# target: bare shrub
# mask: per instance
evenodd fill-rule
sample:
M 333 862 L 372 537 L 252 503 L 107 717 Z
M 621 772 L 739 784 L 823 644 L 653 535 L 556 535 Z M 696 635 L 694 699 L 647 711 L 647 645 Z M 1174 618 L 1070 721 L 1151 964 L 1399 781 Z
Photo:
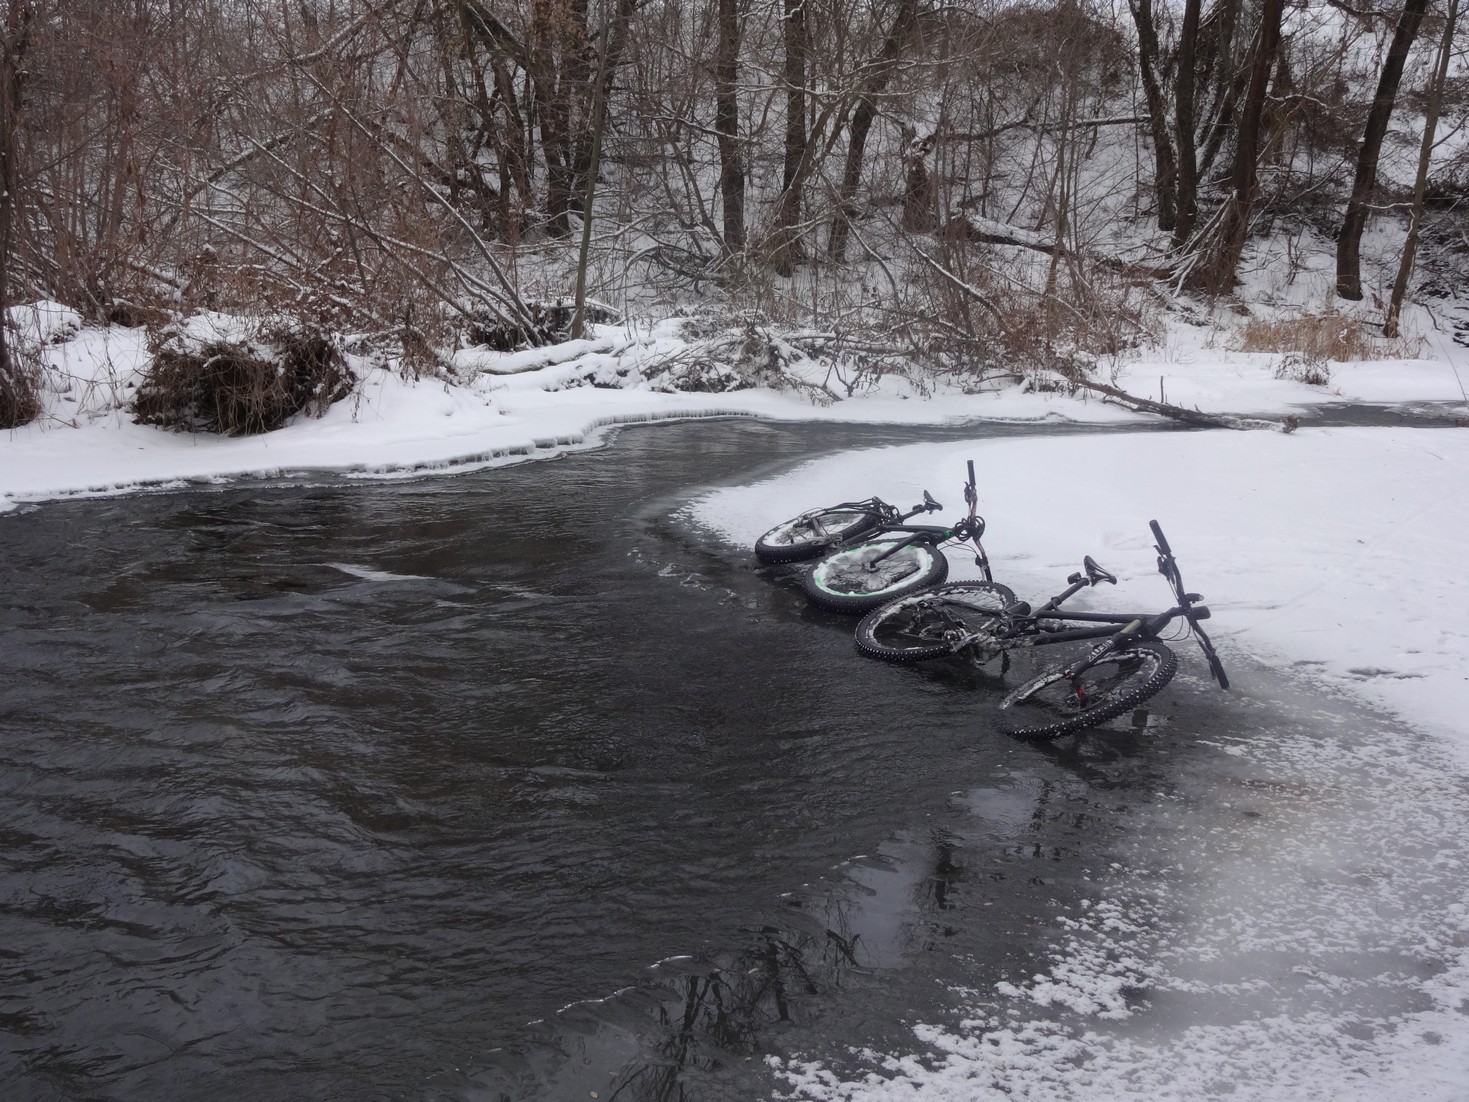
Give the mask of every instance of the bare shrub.
M 668 362 L 664 369 L 649 374 L 650 387 L 657 390 L 722 393 L 762 386 L 778 387 L 782 384 L 784 368 L 803 356 L 776 333 L 766 317 L 755 311 L 733 314 L 701 312 L 686 320 L 680 328 L 689 345 L 687 353 Z
M 1157 339 L 1156 317 L 1145 292 L 1121 273 L 1077 258 L 1059 269 L 1048 290 L 1041 288 L 1044 259 L 1039 264 L 984 244 L 948 241 L 941 252 L 912 267 L 898 303 L 898 314 L 918 319 L 913 331 L 920 335 L 913 354 L 928 367 L 976 386 L 996 377 L 1024 377 L 1036 388 L 1057 389 L 1061 380 L 1085 376 L 1100 357 L 1113 357 Z
M 355 380 L 334 340 L 319 333 L 276 329 L 249 341 L 216 340 L 195 341 L 178 328 L 168 328 L 150 336 L 151 365 L 131 405 L 137 423 L 153 424 L 181 431 L 202 431 L 237 436 L 276 430 L 298 412 L 320 417 L 336 401 L 351 393 Z
M 0 385 L 0 430 L 14 429 L 27 424 L 36 419 L 42 411 L 41 393 L 43 366 L 38 354 L 30 347 L 15 341 L 12 334 L 7 333 L 0 345 Z
M 1240 352 L 1297 353 L 1307 362 L 1320 363 L 1387 358 L 1416 358 L 1421 350 L 1421 340 L 1404 338 L 1384 339 L 1371 332 L 1365 323 L 1340 314 L 1303 314 L 1281 319 L 1249 318 L 1238 330 L 1231 346 Z
M 479 311 L 471 318 L 463 336 L 470 346 L 484 346 L 494 351 L 509 352 L 528 347 L 562 343 L 570 339 L 575 309 L 574 302 L 558 299 L 547 302 L 529 301 L 525 304 L 530 319 L 524 324 L 511 323 L 500 314 Z M 617 312 L 608 306 L 588 301 L 585 306 L 585 317 L 588 322 L 599 324 L 615 323 L 619 320 Z
M 1318 386 L 1326 386 L 1330 381 L 1330 369 L 1326 359 L 1293 351 L 1285 353 L 1275 370 L 1274 377 L 1281 380 L 1295 381 Z

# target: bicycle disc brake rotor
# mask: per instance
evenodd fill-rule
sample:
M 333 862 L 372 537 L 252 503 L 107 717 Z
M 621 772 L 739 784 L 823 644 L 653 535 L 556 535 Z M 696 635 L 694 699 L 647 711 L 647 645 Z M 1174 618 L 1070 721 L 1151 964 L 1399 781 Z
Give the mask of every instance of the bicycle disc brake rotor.
M 1128 680 L 1138 670 L 1139 660 L 1125 655 L 1112 655 L 1071 679 L 1058 679 L 1054 686 L 1055 692 L 1047 695 L 1049 705 L 1064 713 L 1077 713 L 1086 711 L 1102 700 L 1117 687 Z

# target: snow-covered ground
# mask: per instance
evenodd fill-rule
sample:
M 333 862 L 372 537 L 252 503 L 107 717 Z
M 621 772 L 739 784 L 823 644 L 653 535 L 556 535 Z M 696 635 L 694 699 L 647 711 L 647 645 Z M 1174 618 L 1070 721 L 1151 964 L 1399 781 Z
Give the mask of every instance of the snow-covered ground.
M 1051 594 L 1089 552 L 1121 580 L 1096 600 L 1160 606 L 1169 595 L 1155 568 L 1146 522 L 1156 517 L 1167 531 L 1190 587 L 1206 595 L 1224 662 L 1251 655 L 1309 678 L 1314 687 L 1399 718 L 1442 750 L 1443 769 L 1422 783 L 1462 788 L 1469 765 L 1469 592 L 1460 575 L 1469 541 L 1469 436 L 1452 419 L 1468 415 L 1469 354 L 1447 341 L 1428 339 L 1424 359 L 1334 364 L 1326 387 L 1276 380 L 1279 355 L 1234 353 L 1208 328 L 1178 326 L 1160 351 L 1116 366 L 1115 384 L 1134 393 L 1204 410 L 1271 417 L 1331 403 L 1434 404 L 1412 427 L 1229 431 L 1068 434 L 878 448 L 817 460 L 753 485 L 708 493 L 689 506 L 692 517 L 742 548 L 773 523 L 809 505 L 875 494 L 906 505 L 925 489 L 956 505 L 966 460 L 975 460 L 995 575 L 1027 599 Z M 926 396 L 897 379 L 871 393 L 821 406 L 794 392 L 661 393 L 640 382 L 688 351 L 670 328 L 602 327 L 592 340 L 533 355 L 459 354 L 463 384 L 405 380 L 390 370 L 367 370 L 359 393 L 327 414 L 258 438 L 216 440 L 134 425 L 120 407 L 147 359 L 140 332 L 79 328 L 62 310 L 33 317 L 53 370 L 43 421 L 0 437 L 0 512 L 53 498 L 328 469 L 363 478 L 418 476 L 523 460 L 593 443 L 608 425 L 672 417 L 730 415 L 928 425 L 990 420 L 1153 424 L 1111 404 L 1011 389 Z M 1086 1031 L 1057 1032 L 1023 1016 L 994 1021 L 978 1010 L 964 1028 L 922 1024 L 915 1037 L 947 1054 L 938 1062 L 868 1053 L 874 1074 L 848 1079 L 815 1064 L 786 1067 L 800 1097 L 870 1099 L 1000 1098 L 1002 1080 L 1021 1098 L 1197 1097 L 1226 1092 L 1225 1079 L 1238 1078 L 1240 1099 L 1462 1099 L 1469 1094 L 1469 908 L 1461 870 L 1435 913 L 1461 931 L 1435 948 L 1446 967 L 1419 981 L 1420 1021 L 1380 1033 L 1369 1053 L 1331 1042 L 1340 1022 L 1247 1020 L 1225 1041 L 1184 1032 L 1165 1042 L 1094 1040 L 1102 1061 L 1080 1059 Z M 1095 989 L 1109 966 L 1106 938 L 1126 925 L 1105 903 L 1077 927 L 1089 937 L 1058 949 L 1053 972 Z M 1382 786 L 1396 811 L 1378 816 L 1386 829 L 1412 810 L 1417 775 L 1400 772 Z M 997 995 L 1019 1007 L 1042 1002 L 1034 984 Z M 1441 836 L 1455 863 L 1469 853 L 1456 826 Z M 1279 1090 L 1264 1088 L 1275 1065 L 1292 1065 Z M 1089 1012 L 1104 1020 L 1112 1007 L 1104 999 Z M 1197 1058 L 1208 1064 L 1202 1073 L 1181 1072 Z M 975 1006 L 992 1004 L 998 993 L 981 992 Z M 1169 1088 L 1166 1067 L 1181 1069 Z

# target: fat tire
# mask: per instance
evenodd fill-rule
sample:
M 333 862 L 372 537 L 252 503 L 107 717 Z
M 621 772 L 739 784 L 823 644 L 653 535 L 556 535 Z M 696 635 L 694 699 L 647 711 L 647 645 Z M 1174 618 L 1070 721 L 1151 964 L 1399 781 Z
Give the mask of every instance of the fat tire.
M 1015 601 L 1015 595 L 1008 587 L 996 583 L 976 581 L 947 583 L 925 591 L 888 601 L 867 613 L 856 628 L 854 638 L 858 651 L 867 656 L 896 663 L 910 663 L 949 656 L 954 652 L 945 634 L 956 629 L 955 618 L 971 631 L 981 629 L 984 619 L 992 619 Z
M 851 568 L 891 548 L 895 540 L 875 540 L 839 550 L 817 561 L 804 576 L 803 587 L 810 602 L 822 610 L 845 615 L 861 615 L 900 596 L 928 589 L 943 582 L 948 574 L 949 562 L 941 551 L 926 543 L 913 544 L 896 554 L 891 561 L 897 566 L 911 561 L 912 569 L 877 589 L 853 588 L 846 590 L 840 589 L 842 568 Z
M 1155 640 L 1143 640 L 1104 658 L 1093 669 L 1104 664 L 1117 665 L 1130 659 L 1141 663 L 1137 670 L 1120 681 L 1101 690 L 1095 697 L 1096 702 L 1084 710 L 1056 719 L 1050 710 L 1029 719 L 1025 706 L 1027 702 L 1062 679 L 1063 668 L 1054 669 L 1033 678 L 1010 693 L 999 703 L 997 725 L 1002 732 L 1023 739 L 1051 739 L 1097 726 L 1130 710 L 1153 696 L 1169 683 L 1179 668 L 1177 656 L 1164 644 Z
M 832 546 L 865 534 L 878 526 L 879 518 L 871 512 L 853 508 L 828 507 L 808 511 L 774 526 L 755 542 L 755 555 L 760 562 L 771 565 L 787 564 L 808 561 L 829 552 Z M 809 534 L 803 537 L 797 534 L 809 519 L 829 514 L 834 520 L 825 535 Z

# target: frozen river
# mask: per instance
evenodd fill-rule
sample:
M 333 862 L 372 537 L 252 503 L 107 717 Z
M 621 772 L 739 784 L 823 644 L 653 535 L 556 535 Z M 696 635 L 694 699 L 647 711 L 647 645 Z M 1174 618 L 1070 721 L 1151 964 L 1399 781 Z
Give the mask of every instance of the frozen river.
M 0 677 L 0 1095 L 8 1099 L 468 1099 L 894 1097 L 925 1075 L 970 1097 L 1207 1097 L 1259 1079 L 1300 1100 L 1355 1060 L 1366 1082 L 1433 1030 L 1433 986 L 1469 932 L 1461 901 L 1469 843 L 1469 792 L 1432 746 L 1361 709 L 1312 694 L 1307 670 L 1272 671 L 1226 652 L 1236 691 L 1217 693 L 1194 653 L 1142 723 L 1040 747 L 1009 742 L 987 729 L 993 686 L 964 667 L 890 668 L 855 655 L 847 621 L 808 610 L 793 579 L 675 519 L 688 496 L 823 452 L 888 440 L 883 431 L 736 422 L 623 431 L 611 447 L 550 462 L 407 484 L 265 483 L 46 506 L 1 517 Z

